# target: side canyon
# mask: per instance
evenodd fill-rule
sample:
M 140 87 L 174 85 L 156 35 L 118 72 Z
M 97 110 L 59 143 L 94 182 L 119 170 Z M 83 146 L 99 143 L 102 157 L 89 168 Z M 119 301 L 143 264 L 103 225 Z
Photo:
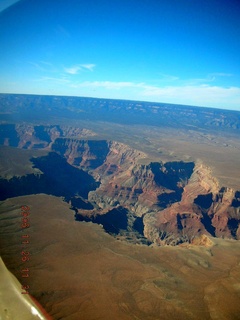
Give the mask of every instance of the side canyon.
M 206 241 L 206 237 L 213 237 L 240 240 L 240 191 L 221 184 L 213 174 L 210 167 L 200 160 L 194 161 L 170 161 L 166 162 L 151 160 L 145 152 L 137 150 L 121 142 L 99 139 L 95 133 L 90 130 L 58 125 L 32 125 L 0 124 L 2 152 L 6 155 L 6 151 L 14 153 L 15 147 L 22 154 L 29 152 L 28 160 L 31 165 L 28 170 L 19 175 L 12 173 L 7 169 L 3 170 L 0 181 L 1 200 L 16 196 L 42 193 L 62 197 L 71 207 L 75 212 L 75 219 L 81 221 L 91 221 L 102 225 L 104 230 L 118 239 L 134 243 L 158 246 L 165 245 L 177 245 L 187 243 L 207 245 L 211 240 Z M 29 151 L 43 150 L 46 154 L 35 156 Z

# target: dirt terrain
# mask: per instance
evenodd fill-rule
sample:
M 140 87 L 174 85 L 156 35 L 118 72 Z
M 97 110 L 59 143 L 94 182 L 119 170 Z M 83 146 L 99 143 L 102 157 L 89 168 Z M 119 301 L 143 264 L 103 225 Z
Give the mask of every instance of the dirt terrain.
M 31 138 L 17 134 L 19 146 L 28 145 L 28 149 L 13 148 L 6 146 L 0 149 L 2 156 L 1 166 L 2 176 L 0 182 L 1 200 L 22 195 L 43 193 L 63 197 L 75 210 L 77 220 L 91 221 L 101 224 L 107 232 L 123 237 L 136 243 L 153 243 L 157 245 L 169 244 L 174 245 L 186 242 L 191 242 L 195 236 L 205 235 L 230 239 L 240 239 L 240 221 L 239 217 L 240 195 L 238 189 L 231 188 L 227 185 L 222 186 L 219 181 L 213 174 L 213 170 L 201 160 L 191 161 L 169 161 L 164 163 L 159 159 L 150 159 L 148 154 L 116 141 L 101 140 L 64 137 L 56 136 L 56 127 L 40 126 L 32 131 Z M 46 146 L 43 148 L 34 149 L 35 143 Z M 37 137 L 37 133 L 42 132 L 41 137 Z M 71 128 L 70 132 L 78 131 Z
M 240 277 L 240 126 L 240 112 L 147 102 L 87 98 L 0 94 L 0 254 L 6 266 L 18 281 L 0 264 L 4 280 L 0 288 L 0 295 L 4 298 L 0 308 L 0 316 L 5 320 L 14 316 L 16 320 L 29 319 L 29 307 L 34 306 L 41 316 L 58 320 L 132 319 L 151 320 L 187 319 L 232 320 L 239 319 Z M 22 300 L 21 286 L 30 291 Z M 28 212 L 24 217 L 23 208 Z M 30 295 L 37 300 L 32 302 Z
M 240 271 L 240 245 L 238 241 L 217 239 L 208 237 L 199 239 L 198 246 L 192 245 L 173 247 L 149 247 L 141 245 L 134 245 L 115 239 L 106 233 L 99 225 L 74 221 L 73 211 L 69 210 L 68 204 L 53 196 L 41 195 L 33 195 L 9 199 L 1 204 L 1 254 L 9 269 L 16 275 L 20 282 L 30 285 L 29 291 L 44 307 L 54 319 L 78 320 L 83 319 L 192 319 L 239 319 L 240 308 L 239 303 L 240 289 L 239 285 Z M 21 205 L 26 205 L 30 207 L 29 228 L 23 231 L 29 235 L 29 243 L 27 248 L 30 253 L 29 261 L 21 262 Z M 21 271 L 24 266 L 30 269 L 28 278 L 22 278 Z

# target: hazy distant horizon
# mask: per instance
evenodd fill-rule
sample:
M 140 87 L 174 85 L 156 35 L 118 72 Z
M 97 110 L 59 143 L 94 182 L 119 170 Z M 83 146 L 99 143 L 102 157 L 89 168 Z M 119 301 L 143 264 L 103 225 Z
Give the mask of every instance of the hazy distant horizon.
M 133 99 L 113 98 L 100 97 L 90 96 L 81 96 L 73 95 L 53 94 L 45 94 L 25 93 L 8 93 L 0 92 L 0 95 L 19 95 L 34 96 L 38 96 L 57 97 L 65 97 L 72 98 L 70 97 L 77 98 L 104 100 L 108 100 L 125 101 L 133 102 L 146 103 L 153 103 L 167 105 L 180 106 L 187 107 L 191 107 L 203 109 L 213 109 L 218 110 L 233 111 L 240 112 L 240 110 L 234 109 L 230 109 L 217 107 L 205 106 L 201 106 L 186 104 L 175 103 L 171 103 L 163 101 L 157 102 L 158 101 L 142 100 Z

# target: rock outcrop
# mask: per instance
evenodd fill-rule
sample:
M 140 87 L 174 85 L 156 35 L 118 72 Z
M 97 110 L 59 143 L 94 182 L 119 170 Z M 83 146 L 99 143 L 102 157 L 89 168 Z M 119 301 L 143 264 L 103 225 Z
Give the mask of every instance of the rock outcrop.
M 217 180 L 213 177 L 210 168 L 198 162 L 188 183 L 184 188 L 181 201 L 175 203 L 163 210 L 157 212 L 154 216 L 154 222 L 146 216 L 145 223 L 150 220 L 151 224 L 150 233 L 146 227 L 145 236 L 158 244 L 177 244 L 183 241 L 187 241 L 191 242 L 197 235 L 206 235 L 216 237 L 239 239 L 239 234 L 240 230 L 239 223 L 239 206 L 234 206 L 235 203 L 239 205 L 237 198 L 239 193 L 229 188 L 220 188 Z M 156 228 L 155 233 L 151 229 Z
M 80 168 L 84 168 L 88 170 L 97 168 L 103 164 L 109 151 L 109 147 L 107 141 L 103 140 L 82 140 L 67 138 L 58 138 L 51 144 L 51 149 L 66 158 L 69 164 L 73 165 Z
M 96 135 L 93 131 L 86 129 L 76 128 L 67 126 L 53 125 L 46 126 L 42 125 L 18 124 L 0 124 L 0 145 L 10 146 L 17 147 L 25 149 L 44 148 L 51 148 L 52 142 L 61 137 L 67 138 L 71 138 L 80 139 L 86 137 L 91 137 Z
M 21 188 L 21 178 L 9 181 L 1 179 L 0 184 L 1 188 L 5 190 L 5 198 L 18 195 L 17 190 L 22 190 L 22 194 L 36 193 L 41 192 L 61 196 L 70 202 L 75 211 L 77 220 L 91 221 L 102 224 L 113 234 L 122 235 L 135 240 L 134 231 L 138 234 L 137 238 L 146 240 L 157 245 L 174 245 L 186 242 L 194 242 L 196 237 L 207 236 L 236 239 L 240 239 L 240 192 L 220 185 L 212 174 L 211 169 L 199 160 L 195 163 L 179 161 L 162 163 L 147 161 L 147 155 L 124 144 L 114 141 L 86 139 L 86 136 L 94 136 L 93 132 L 83 129 L 59 126 L 42 126 L 5 124 L 0 126 L 1 134 L 1 144 L 26 149 L 43 149 L 53 151 L 47 156 L 31 160 L 35 167 L 39 169 L 42 174 L 23 177 L 24 188 Z M 111 221 L 111 228 L 106 221 L 107 216 Z M 34 180 L 34 188 L 30 187 Z

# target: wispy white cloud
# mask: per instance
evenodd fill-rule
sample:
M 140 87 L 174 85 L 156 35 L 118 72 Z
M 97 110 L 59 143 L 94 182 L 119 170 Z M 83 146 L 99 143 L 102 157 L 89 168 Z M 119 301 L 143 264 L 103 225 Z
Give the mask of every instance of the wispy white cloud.
M 212 74 L 210 74 L 205 77 L 201 78 L 196 78 L 186 79 L 181 81 L 181 84 L 186 86 L 190 86 L 203 85 L 211 83 L 215 81 L 216 79 L 216 77 Z
M 234 75 L 230 73 L 217 72 L 215 73 L 210 73 L 209 76 L 218 77 L 230 77 Z
M 150 85 L 145 83 L 125 82 L 99 81 L 85 81 L 87 82 L 75 83 L 70 83 L 69 86 L 76 89 L 83 89 L 89 94 L 95 91 L 100 92 L 107 97 L 109 96 L 118 98 L 121 97 L 125 99 L 142 100 L 180 104 L 204 106 L 212 107 L 240 109 L 240 87 L 226 87 L 214 86 L 209 84 L 173 86 L 158 86 Z
M 139 83 L 139 84 L 131 82 L 121 82 L 103 81 L 86 81 L 81 83 L 75 84 L 77 88 L 78 87 L 97 88 L 104 88 L 108 90 L 119 90 L 125 88 L 132 88 L 136 87 L 138 88 L 142 86 L 143 85 L 144 87 L 144 84 Z
M 76 74 L 80 71 L 78 70 L 81 70 L 81 67 L 77 65 L 78 66 L 73 66 L 68 68 L 64 68 L 64 71 L 69 74 Z
M 92 70 L 94 69 L 96 65 L 94 64 L 83 64 L 79 66 L 82 67 L 84 69 L 86 69 L 90 71 L 94 71 Z
M 144 89 L 142 93 L 142 96 L 153 101 L 164 101 L 172 103 L 182 104 L 203 106 L 225 108 L 231 108 L 240 110 L 240 87 L 227 87 L 213 86 L 206 84 L 205 85 L 179 86 L 171 86 L 162 88 L 149 86 Z
M 58 77 L 42 77 L 36 80 L 43 83 L 42 88 L 50 87 L 54 88 L 56 94 L 65 95 L 88 96 L 103 98 L 138 100 L 147 101 L 168 103 L 201 106 L 221 108 L 240 110 L 240 87 L 224 87 L 213 85 L 210 83 L 206 84 L 182 85 L 171 85 L 165 86 L 157 85 L 153 85 L 143 82 L 119 81 L 86 81 L 82 82 L 74 81 L 67 74 L 63 74 Z
M 78 74 L 79 72 L 88 71 L 93 72 L 93 71 L 96 66 L 95 64 L 79 64 L 68 67 L 64 67 L 63 70 L 65 74 L 74 75 Z M 38 70 L 46 73 L 47 72 L 54 72 L 59 73 L 59 69 L 55 67 L 52 63 L 47 61 L 41 60 L 41 61 L 34 62 L 36 61 L 28 61 L 28 65 L 29 64 L 34 67 Z
M 28 62 L 28 63 L 36 68 L 41 71 L 45 71 L 45 69 L 38 63 L 32 62 Z
M 53 67 L 53 64 L 47 61 L 45 61 L 41 60 L 40 63 L 48 66 Z
M 37 61 L 39 62 L 28 61 L 29 64 L 33 66 L 38 70 L 47 73 L 45 72 L 50 72 L 50 73 L 59 71 L 56 69 L 52 63 L 45 61 Z
M 230 77 L 234 75 L 229 73 L 216 72 L 214 73 L 210 73 L 206 76 L 202 78 L 195 78 L 189 79 L 182 81 L 182 84 L 189 85 L 196 85 L 207 84 L 218 81 L 220 76 L 222 78 L 226 77 Z
M 93 71 L 93 69 L 94 69 L 96 65 L 94 64 L 77 64 L 79 65 L 75 65 L 70 67 L 64 68 L 64 70 L 66 73 L 74 75 L 79 73 L 81 71 Z
M 155 82 L 159 84 L 164 83 L 166 84 L 164 85 L 170 84 L 174 82 L 175 86 L 177 84 L 183 86 L 193 86 L 198 85 L 210 84 L 219 80 L 219 78 L 229 77 L 233 76 L 233 74 L 220 72 L 216 72 L 214 73 L 210 73 L 205 76 L 197 78 L 190 78 L 184 79 L 174 75 L 170 75 L 162 73 L 158 73 L 159 77 Z
M 161 81 L 170 82 L 179 80 L 179 77 L 174 75 L 172 75 L 162 73 L 157 74 L 161 77 L 160 78 L 159 80 Z
M 56 30 L 55 28 L 55 32 L 59 35 L 63 36 L 65 38 L 70 38 L 71 36 L 71 34 L 67 31 L 66 27 L 65 29 L 62 25 L 57 25 Z
M 145 86 L 144 91 L 141 93 L 145 96 L 156 97 L 160 98 L 162 97 L 172 99 L 186 99 L 194 101 L 199 101 L 210 104 L 213 102 L 221 101 L 221 99 L 225 99 L 233 97 L 238 98 L 240 103 L 240 87 L 231 87 L 227 88 L 215 86 L 205 85 L 201 85 L 199 86 L 170 86 L 161 88 L 152 86 Z
M 70 80 L 65 77 L 51 77 L 45 76 L 47 77 L 42 77 L 35 79 L 34 80 L 34 81 L 41 82 L 52 82 L 60 84 L 61 83 L 66 83 L 64 84 L 70 83 Z

